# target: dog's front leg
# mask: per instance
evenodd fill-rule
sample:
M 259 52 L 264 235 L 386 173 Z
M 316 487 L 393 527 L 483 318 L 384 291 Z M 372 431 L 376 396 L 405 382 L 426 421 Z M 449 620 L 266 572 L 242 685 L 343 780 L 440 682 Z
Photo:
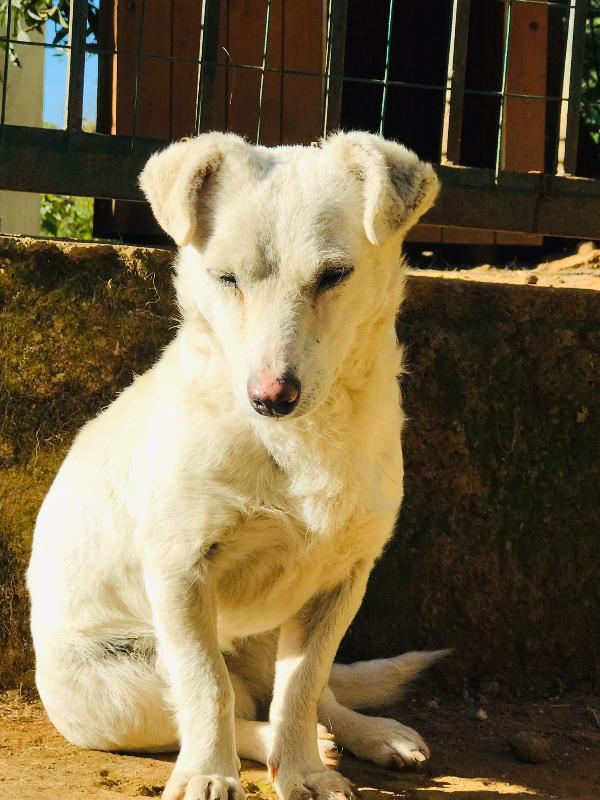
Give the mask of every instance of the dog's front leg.
M 329 798 L 333 795 L 352 796 L 352 784 L 340 774 L 324 767 L 320 759 L 315 734 L 318 701 L 328 679 L 334 657 L 342 637 L 360 605 L 372 565 L 371 560 L 356 563 L 349 576 L 337 586 L 312 598 L 294 617 L 281 626 L 277 658 L 273 698 L 270 713 L 274 736 L 272 750 L 268 760 L 268 768 L 276 789 L 282 800 L 296 800 Z
M 167 670 L 180 738 L 180 751 L 172 774 L 163 793 L 163 800 L 243 800 L 244 795 L 239 778 L 239 761 L 235 748 L 234 721 L 234 696 L 227 669 L 217 640 L 215 597 L 208 560 L 199 555 L 193 564 L 178 562 L 163 551 L 160 556 L 152 558 L 145 567 L 146 585 L 152 608 L 160 658 Z

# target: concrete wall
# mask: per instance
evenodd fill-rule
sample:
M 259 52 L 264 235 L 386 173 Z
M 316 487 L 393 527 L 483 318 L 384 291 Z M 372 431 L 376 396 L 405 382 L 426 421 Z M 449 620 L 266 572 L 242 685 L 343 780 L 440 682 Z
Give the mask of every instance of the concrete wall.
M 399 322 L 399 335 L 409 348 L 403 391 L 409 419 L 405 437 L 406 497 L 396 535 L 372 577 L 367 598 L 341 649 L 342 658 L 374 657 L 417 647 L 456 648 L 440 674 L 450 687 L 494 677 L 511 689 L 541 691 L 600 686 L 600 519 L 598 485 L 600 474 L 600 294 L 591 291 L 486 284 L 413 277 L 409 283 L 409 297 Z M 31 666 L 22 576 L 37 508 L 77 429 L 154 360 L 173 330 L 168 252 L 99 245 L 70 245 L 7 239 L 0 241 L 0 587 L 0 681 L 13 682 Z
M 6 119 L 6 124 L 42 127 L 43 116 L 44 66 L 44 48 L 15 43 L 14 47 L 21 66 L 9 63 L 8 72 Z M 40 205 L 40 195 L 33 193 L 0 191 L 0 232 L 5 233 L 38 235 L 41 230 Z M 24 42 L 43 42 L 43 36 L 34 32 L 29 34 L 21 32 L 18 37 Z M 4 50 L 0 62 L 0 92 L 4 79 Z M 0 36 L 5 35 L 5 30 L 0 30 Z

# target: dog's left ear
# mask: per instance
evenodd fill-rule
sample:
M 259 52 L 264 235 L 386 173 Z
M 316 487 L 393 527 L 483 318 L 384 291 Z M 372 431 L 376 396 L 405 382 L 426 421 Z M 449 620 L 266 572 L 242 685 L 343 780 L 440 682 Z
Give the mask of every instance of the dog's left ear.
M 420 160 L 415 153 L 397 143 L 373 134 L 358 132 L 336 134 L 328 143 L 342 148 L 343 156 L 355 178 L 362 185 L 363 203 L 363 220 L 365 232 L 369 241 L 376 246 L 382 244 L 389 236 L 401 232 L 405 234 L 433 204 L 439 192 L 439 181 L 431 165 Z

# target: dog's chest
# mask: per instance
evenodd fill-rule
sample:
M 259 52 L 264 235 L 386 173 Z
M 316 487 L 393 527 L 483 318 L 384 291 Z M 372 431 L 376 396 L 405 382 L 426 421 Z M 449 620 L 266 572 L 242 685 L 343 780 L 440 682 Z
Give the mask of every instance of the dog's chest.
M 223 545 L 220 553 L 218 590 L 219 635 L 224 640 L 250 635 L 275 628 L 301 608 L 309 599 L 327 587 L 339 582 L 350 571 L 354 556 L 351 547 L 344 547 L 342 534 L 330 537 L 310 533 L 296 520 L 285 514 L 273 512 L 258 514 L 245 520 Z
M 218 577 L 219 634 L 224 641 L 273 629 L 297 612 L 309 599 L 339 583 L 350 574 L 356 561 L 377 554 L 389 535 L 400 500 L 402 480 L 399 444 L 389 448 L 389 459 L 383 459 L 380 453 L 371 454 L 363 441 L 354 446 L 342 440 L 319 447 L 320 441 L 289 441 L 280 449 L 270 446 L 268 458 L 264 448 L 255 452 L 253 473 L 244 472 L 243 483 L 238 484 L 238 497 L 247 497 L 247 503 L 237 525 L 227 531 L 215 554 L 215 566 Z M 382 464 L 385 473 L 395 475 L 391 481 L 382 474 Z
M 214 564 L 218 577 L 219 632 L 221 637 L 232 638 L 250 635 L 277 627 L 306 603 L 311 597 L 340 580 L 350 569 L 355 556 L 347 545 L 348 523 L 338 503 L 344 493 L 335 491 L 339 477 L 321 474 L 323 483 L 320 487 L 316 479 L 293 480 L 272 462 L 256 473 L 256 482 L 249 496 L 246 511 L 240 515 L 238 525 L 227 531 L 214 555 Z M 330 495 L 323 489 L 327 485 Z

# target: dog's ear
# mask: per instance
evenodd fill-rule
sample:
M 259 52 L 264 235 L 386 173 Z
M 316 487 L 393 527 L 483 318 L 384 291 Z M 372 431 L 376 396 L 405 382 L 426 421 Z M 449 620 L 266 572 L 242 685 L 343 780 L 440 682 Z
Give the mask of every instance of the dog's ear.
M 246 151 L 250 148 L 241 138 L 230 134 L 210 133 L 172 144 L 150 158 L 139 178 L 140 185 L 151 206 L 155 217 L 160 225 L 178 245 L 183 246 L 193 242 L 201 246 L 210 234 L 214 212 L 214 204 L 218 181 L 224 162 L 233 150 Z
M 390 236 L 399 232 L 406 233 L 433 204 L 439 191 L 439 181 L 431 165 L 422 161 L 411 151 L 399 144 L 376 135 L 362 132 L 352 132 L 335 135 L 332 143 L 343 148 L 345 159 L 351 171 L 362 187 L 364 207 L 363 218 L 365 232 L 369 241 L 376 246 L 381 244 Z

